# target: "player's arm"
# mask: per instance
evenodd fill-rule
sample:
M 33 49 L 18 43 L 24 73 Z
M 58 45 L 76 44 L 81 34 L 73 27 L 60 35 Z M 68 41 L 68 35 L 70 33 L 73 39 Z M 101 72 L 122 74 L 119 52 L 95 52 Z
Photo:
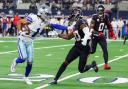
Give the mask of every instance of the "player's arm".
M 65 26 L 58 24 L 50 24 L 51 27 L 59 30 L 68 30 L 68 28 L 69 27 Z
M 58 37 L 68 40 L 72 39 L 74 37 L 73 30 L 69 30 L 68 32 L 70 33 L 66 34 L 58 34 Z
M 90 24 L 90 28 L 89 26 L 91 32 L 94 32 L 95 21 L 93 17 Z
M 109 36 L 113 37 L 114 40 L 118 39 L 117 38 L 115 35 L 114 30 L 113 32 L 113 28 L 107 16 L 106 18 L 106 24 L 109 32 Z
M 17 25 L 17 29 L 20 31 L 22 31 L 22 25 L 28 24 L 28 22 L 26 18 L 19 20 Z

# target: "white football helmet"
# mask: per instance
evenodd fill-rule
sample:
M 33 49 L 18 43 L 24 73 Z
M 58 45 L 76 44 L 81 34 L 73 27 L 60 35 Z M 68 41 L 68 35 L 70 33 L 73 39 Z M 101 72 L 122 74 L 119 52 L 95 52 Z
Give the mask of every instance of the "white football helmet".
M 50 7 L 46 5 L 42 5 L 38 10 L 38 11 L 37 15 L 42 16 L 40 17 L 45 19 L 48 18 L 51 14 L 51 8 Z

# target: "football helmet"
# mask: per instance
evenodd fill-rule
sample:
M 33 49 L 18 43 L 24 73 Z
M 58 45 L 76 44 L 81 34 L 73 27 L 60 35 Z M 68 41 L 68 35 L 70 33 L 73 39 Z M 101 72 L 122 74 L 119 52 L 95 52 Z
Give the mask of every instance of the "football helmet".
M 38 10 L 38 11 L 37 15 L 40 16 L 41 16 L 41 18 L 45 19 L 49 17 L 51 14 L 51 8 L 49 6 L 45 5 L 41 5 L 41 6 Z
M 69 20 L 70 20 L 74 21 L 79 19 L 82 18 L 82 10 L 80 8 L 76 8 L 74 9 L 73 9 L 70 16 L 69 15 Z
M 104 13 L 105 8 L 104 7 L 103 5 L 98 5 L 97 10 L 97 11 L 99 15 L 103 15 Z

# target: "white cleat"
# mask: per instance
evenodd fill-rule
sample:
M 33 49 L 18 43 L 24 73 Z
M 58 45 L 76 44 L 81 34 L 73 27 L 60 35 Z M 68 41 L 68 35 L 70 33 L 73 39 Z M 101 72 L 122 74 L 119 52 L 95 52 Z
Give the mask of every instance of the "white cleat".
M 31 80 L 27 77 L 23 77 L 23 78 L 26 83 L 26 84 L 31 85 L 32 85 L 32 84 Z
M 16 71 L 16 67 L 17 63 L 16 62 L 16 57 L 12 62 L 10 69 L 11 72 L 15 72 Z

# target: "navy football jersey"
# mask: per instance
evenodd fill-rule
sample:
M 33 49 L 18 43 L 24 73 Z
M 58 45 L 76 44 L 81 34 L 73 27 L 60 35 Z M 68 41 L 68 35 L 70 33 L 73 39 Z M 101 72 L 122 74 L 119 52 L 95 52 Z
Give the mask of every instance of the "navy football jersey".
M 76 41 L 76 42 L 80 42 L 81 44 L 81 39 L 83 39 L 85 34 L 84 33 L 81 27 L 82 24 L 86 24 L 84 25 L 88 26 L 87 21 L 83 19 L 79 19 L 76 23 L 74 27 L 75 30 L 74 33 Z
M 92 20 L 94 21 L 95 25 L 94 26 L 94 30 L 97 32 L 103 32 L 106 24 L 108 27 L 109 22 L 108 15 L 106 14 L 102 15 L 104 16 L 100 16 L 96 14 L 94 16 L 93 14 Z

